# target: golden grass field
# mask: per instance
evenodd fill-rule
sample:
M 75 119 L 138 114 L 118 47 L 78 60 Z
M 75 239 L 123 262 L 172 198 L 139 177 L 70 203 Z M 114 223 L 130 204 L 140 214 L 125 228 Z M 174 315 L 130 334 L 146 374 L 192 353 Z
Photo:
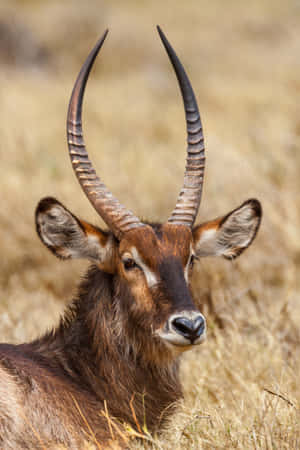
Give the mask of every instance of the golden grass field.
M 131 442 L 131 448 L 192 449 L 300 449 L 300 295 L 300 16 L 300 2 L 295 0 L 209 1 L 109 1 L 7 0 L 0 4 L 0 131 L 1 203 L 0 337 L 2 341 L 17 342 L 32 339 L 55 325 L 87 265 L 84 261 L 60 262 L 43 247 L 36 234 L 33 217 L 35 207 L 41 196 L 54 195 L 80 217 L 95 223 L 100 221 L 79 187 L 71 168 L 66 148 L 65 120 L 68 101 L 76 74 L 87 53 L 108 25 L 110 33 L 88 84 L 84 115 L 86 141 L 92 160 L 106 183 L 117 197 L 137 214 L 150 220 L 165 220 L 173 208 L 182 182 L 185 154 L 185 130 L 183 110 L 176 81 L 155 29 L 156 22 L 161 25 L 185 65 L 197 95 L 206 137 L 207 159 L 206 179 L 198 221 L 208 220 L 228 212 L 250 197 L 256 197 L 262 202 L 264 213 L 261 229 L 253 245 L 235 262 L 212 259 L 202 259 L 194 275 L 194 295 L 207 318 L 209 329 L 207 343 L 183 356 L 182 372 L 185 400 L 163 434 Z

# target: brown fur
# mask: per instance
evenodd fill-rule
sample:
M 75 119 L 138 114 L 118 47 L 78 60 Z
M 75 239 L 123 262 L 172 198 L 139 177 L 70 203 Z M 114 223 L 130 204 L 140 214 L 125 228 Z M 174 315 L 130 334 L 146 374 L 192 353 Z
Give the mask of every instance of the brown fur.
M 79 293 L 56 330 L 29 344 L 14 346 L 2 344 L 0 348 L 1 370 L 5 375 L 2 379 L 2 384 L 11 388 L 8 392 L 10 409 L 0 402 L 0 415 L 5 417 L 0 423 L 0 438 L 7 448 L 40 448 L 55 444 L 64 444 L 71 448 L 81 448 L 85 439 L 107 443 L 111 437 L 107 419 L 103 415 L 106 401 L 108 413 L 117 420 L 118 425 L 127 423 L 137 430 L 137 423 L 142 427 L 145 421 L 149 430 L 157 429 L 173 409 L 172 405 L 181 398 L 182 394 L 178 376 L 178 364 L 173 353 L 152 335 L 151 330 L 160 326 L 169 313 L 170 305 L 158 287 L 152 295 L 144 282 L 127 283 L 122 274 L 121 262 L 118 257 L 118 271 L 114 275 L 106 274 L 94 265 L 79 287 Z M 149 257 L 146 262 L 152 267 L 157 267 L 164 254 L 178 256 L 186 263 L 188 255 L 184 238 L 180 237 L 171 245 L 176 230 L 165 227 L 159 240 L 151 227 L 141 230 L 130 232 L 120 247 L 119 254 L 132 245 L 138 246 L 140 253 L 148 248 L 147 256 L 155 251 L 157 258 Z M 162 302 L 153 301 L 154 297 Z

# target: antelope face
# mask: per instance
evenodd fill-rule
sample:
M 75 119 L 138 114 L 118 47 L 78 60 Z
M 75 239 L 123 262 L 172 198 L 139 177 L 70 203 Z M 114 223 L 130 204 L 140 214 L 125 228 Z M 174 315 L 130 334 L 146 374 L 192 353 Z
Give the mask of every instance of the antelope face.
M 194 259 L 193 238 L 191 230 L 185 226 L 165 224 L 154 228 L 147 226 L 133 230 L 120 242 L 119 250 L 118 267 L 119 274 L 129 287 L 134 303 L 132 310 L 137 312 L 137 319 L 144 313 L 144 322 L 152 332 L 154 336 L 158 337 L 170 345 L 185 347 L 202 342 L 205 336 L 205 319 L 197 309 L 192 299 L 189 284 Z
M 44 244 L 59 258 L 87 258 L 96 263 L 102 271 L 115 274 L 115 297 L 120 299 L 120 305 L 126 315 L 131 318 L 131 326 L 149 332 L 153 338 L 174 348 L 184 349 L 200 343 L 205 337 L 206 330 L 205 319 L 195 306 L 191 296 L 189 285 L 194 259 L 206 256 L 222 256 L 228 259 L 232 259 L 240 255 L 252 242 L 259 227 L 261 216 L 260 203 L 256 200 L 248 200 L 225 216 L 200 225 L 194 226 L 201 199 L 205 159 L 202 126 L 195 96 L 188 78 L 177 56 L 161 30 L 158 29 L 161 39 L 176 73 L 184 103 L 186 121 L 188 146 L 184 182 L 175 207 L 167 222 L 163 225 L 151 226 L 142 222 L 113 196 L 97 175 L 88 156 L 83 138 L 81 111 L 85 86 L 94 61 L 106 37 L 107 31 L 93 49 L 82 67 L 74 86 L 70 101 L 67 119 L 67 132 L 69 152 L 73 168 L 81 186 L 91 203 L 108 226 L 111 232 L 105 232 L 77 218 L 55 199 L 48 197 L 39 203 L 36 213 L 37 230 Z

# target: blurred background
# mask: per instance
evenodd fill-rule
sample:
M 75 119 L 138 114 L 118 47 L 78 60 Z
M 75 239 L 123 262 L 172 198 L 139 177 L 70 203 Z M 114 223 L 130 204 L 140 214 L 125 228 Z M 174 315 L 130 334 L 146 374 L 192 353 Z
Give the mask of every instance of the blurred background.
M 157 445 L 167 448 L 300 448 L 298 404 L 300 393 L 298 385 L 300 332 L 299 266 L 300 262 L 300 101 L 300 0 L 254 0 L 250 2 L 211 0 L 207 2 L 141 1 L 17 0 L 3 0 L 0 5 L 0 162 L 1 167 L 0 250 L 0 339 L 18 343 L 37 336 L 56 323 L 65 305 L 71 298 L 87 262 L 59 262 L 39 243 L 34 224 L 34 209 L 41 196 L 55 196 L 75 214 L 86 220 L 103 225 L 81 191 L 71 168 L 66 146 L 65 123 L 68 100 L 78 71 L 92 46 L 108 26 L 110 33 L 88 83 L 84 111 L 85 137 L 91 158 L 104 181 L 121 202 L 147 220 L 165 220 L 174 206 L 183 178 L 185 154 L 185 124 L 179 89 L 155 28 L 160 24 L 185 66 L 197 95 L 205 133 L 207 165 L 199 221 L 209 220 L 228 212 L 250 197 L 256 197 L 262 202 L 264 214 L 261 229 L 253 245 L 235 262 L 203 258 L 194 275 L 195 298 L 208 318 L 209 334 L 207 344 L 185 356 L 182 373 L 187 398 L 165 437 L 157 439 Z

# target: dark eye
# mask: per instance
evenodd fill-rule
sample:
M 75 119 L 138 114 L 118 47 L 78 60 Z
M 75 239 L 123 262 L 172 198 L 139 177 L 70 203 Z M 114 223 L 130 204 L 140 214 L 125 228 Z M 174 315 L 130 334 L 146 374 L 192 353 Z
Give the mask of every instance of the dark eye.
M 123 260 L 123 263 L 125 270 L 130 270 L 137 267 L 137 265 L 133 259 L 131 258 L 127 258 Z

